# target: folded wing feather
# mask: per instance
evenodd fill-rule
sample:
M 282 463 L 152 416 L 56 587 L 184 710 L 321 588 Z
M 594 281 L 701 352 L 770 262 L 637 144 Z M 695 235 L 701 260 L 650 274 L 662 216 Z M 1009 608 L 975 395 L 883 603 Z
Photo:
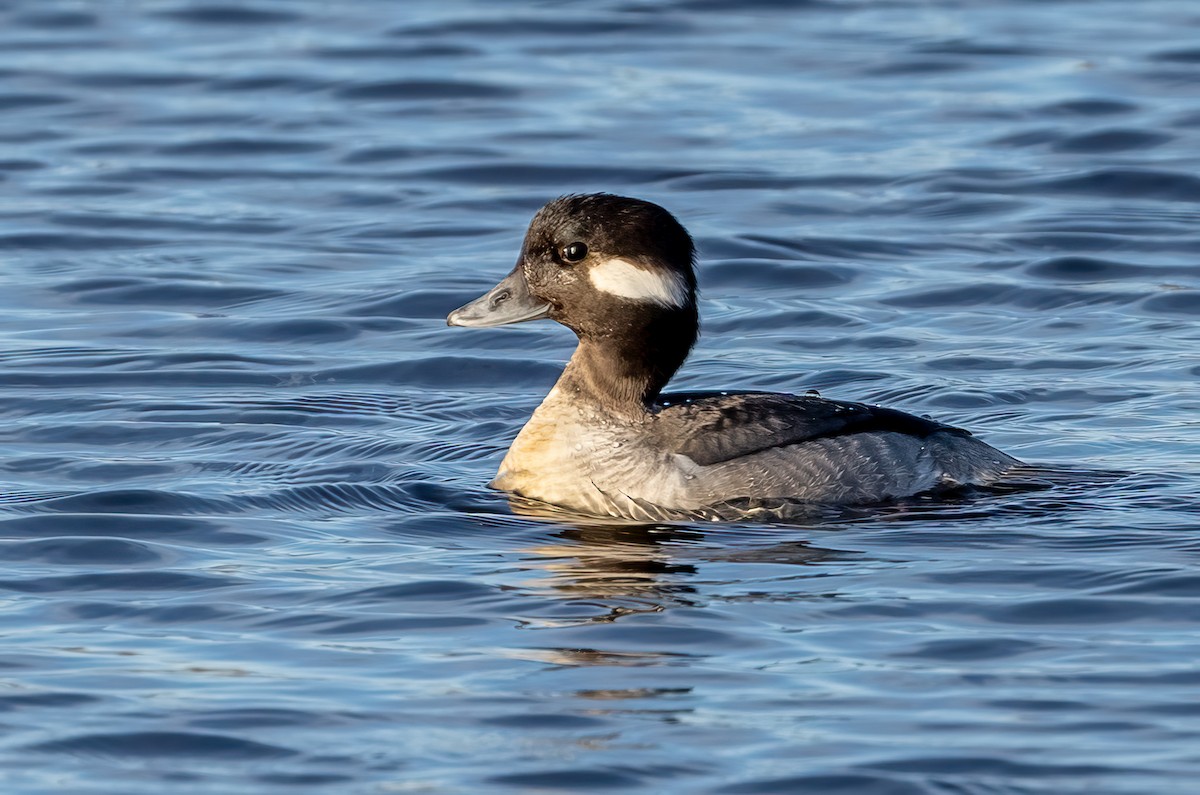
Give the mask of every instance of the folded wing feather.
M 731 460 L 768 449 L 798 444 L 819 439 L 864 432 L 896 432 L 923 438 L 940 430 L 969 435 L 967 431 L 895 410 L 859 403 L 837 401 L 818 397 L 767 393 L 687 393 L 659 396 L 656 427 L 664 446 L 704 466 Z

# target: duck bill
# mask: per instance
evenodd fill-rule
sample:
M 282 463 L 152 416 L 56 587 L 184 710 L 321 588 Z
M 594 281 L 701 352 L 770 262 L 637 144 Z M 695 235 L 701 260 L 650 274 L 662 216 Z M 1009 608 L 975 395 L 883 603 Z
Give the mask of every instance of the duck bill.
M 552 306 L 532 296 L 523 272 L 522 264 L 518 263 L 512 272 L 496 286 L 479 298 L 451 312 L 447 318 L 447 325 L 454 326 L 485 328 L 523 322 L 548 317 Z

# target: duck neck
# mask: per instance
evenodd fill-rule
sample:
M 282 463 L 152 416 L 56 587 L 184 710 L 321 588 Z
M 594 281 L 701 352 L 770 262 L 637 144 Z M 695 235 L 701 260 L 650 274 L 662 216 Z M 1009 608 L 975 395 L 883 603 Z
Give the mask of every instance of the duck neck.
M 579 344 L 559 380 L 559 384 L 564 390 L 619 414 L 635 415 L 644 413 L 685 360 L 697 337 L 697 315 L 693 308 L 657 315 L 634 327 L 625 324 L 618 332 L 579 332 Z

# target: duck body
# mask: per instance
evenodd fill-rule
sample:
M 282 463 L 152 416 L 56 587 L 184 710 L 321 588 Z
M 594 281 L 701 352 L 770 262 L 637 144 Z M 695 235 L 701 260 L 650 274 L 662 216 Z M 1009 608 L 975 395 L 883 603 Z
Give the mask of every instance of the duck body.
M 680 514 L 701 514 L 720 506 L 794 502 L 854 505 L 883 502 L 920 493 L 994 481 L 1019 462 L 958 429 L 893 410 L 808 396 L 765 394 L 664 395 L 639 418 L 610 414 L 600 407 L 557 390 L 548 395 L 513 442 L 492 483 L 493 487 L 588 514 L 648 519 Z
M 491 291 L 448 316 L 450 325 L 493 326 L 550 316 L 574 330 L 581 340 L 562 376 L 514 440 L 491 485 L 508 492 L 589 515 L 639 519 L 685 516 L 731 518 L 723 506 L 780 503 L 854 505 L 876 503 L 943 489 L 993 483 L 1020 462 L 957 428 L 892 409 L 819 397 L 760 392 L 663 394 L 661 390 L 688 354 L 698 332 L 692 240 L 668 212 L 648 202 L 603 194 L 564 197 L 548 204 L 533 218 L 516 269 Z

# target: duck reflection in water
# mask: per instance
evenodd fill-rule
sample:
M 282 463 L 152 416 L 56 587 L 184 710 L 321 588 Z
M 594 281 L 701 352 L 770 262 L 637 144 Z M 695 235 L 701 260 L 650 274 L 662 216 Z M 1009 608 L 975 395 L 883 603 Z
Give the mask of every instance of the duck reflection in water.
M 742 537 L 737 527 L 699 529 L 684 524 L 613 522 L 572 515 L 554 506 L 512 496 L 509 503 L 516 514 L 556 522 L 561 528 L 546 542 L 524 548 L 535 556 L 524 562 L 544 575 L 529 584 L 540 590 L 547 589 L 578 604 L 585 602 L 602 610 L 541 621 L 543 625 L 559 626 L 582 623 L 611 622 L 627 615 L 662 611 L 669 608 L 696 606 L 697 588 L 690 583 L 707 563 L 766 563 L 802 566 L 855 554 L 817 547 L 799 538 L 760 546 L 752 541 L 771 537 L 748 529 Z M 731 543 L 733 533 L 752 543 Z
M 932 521 L 961 523 L 994 519 L 997 501 L 1003 501 L 1006 515 L 1023 513 L 1035 518 L 1062 513 L 1063 499 L 1051 490 L 1054 480 L 1029 479 L 986 497 L 971 490 L 954 497 L 918 498 L 882 506 L 807 506 L 803 524 L 794 513 L 786 540 L 781 541 L 779 525 L 686 523 L 681 521 L 654 523 L 600 519 L 573 513 L 554 505 L 509 494 L 508 503 L 515 514 L 554 523 L 560 528 L 550 539 L 524 549 L 533 555 L 524 564 L 543 575 L 529 584 L 538 590 L 548 590 L 594 610 L 541 621 L 546 626 L 612 621 L 629 614 L 662 611 L 669 608 L 698 606 L 697 593 L 711 590 L 718 565 L 732 563 L 802 566 L 861 560 L 861 552 L 817 546 L 798 536 L 808 529 L 828 534 L 855 526 Z M 830 598 L 826 581 L 809 593 L 806 576 L 787 575 L 789 592 L 774 594 L 772 599 Z M 1091 488 L 1113 476 L 1093 472 Z M 815 566 L 813 578 L 826 572 Z M 707 574 L 701 588 L 692 585 Z M 1063 473 L 1076 478 L 1078 472 Z

